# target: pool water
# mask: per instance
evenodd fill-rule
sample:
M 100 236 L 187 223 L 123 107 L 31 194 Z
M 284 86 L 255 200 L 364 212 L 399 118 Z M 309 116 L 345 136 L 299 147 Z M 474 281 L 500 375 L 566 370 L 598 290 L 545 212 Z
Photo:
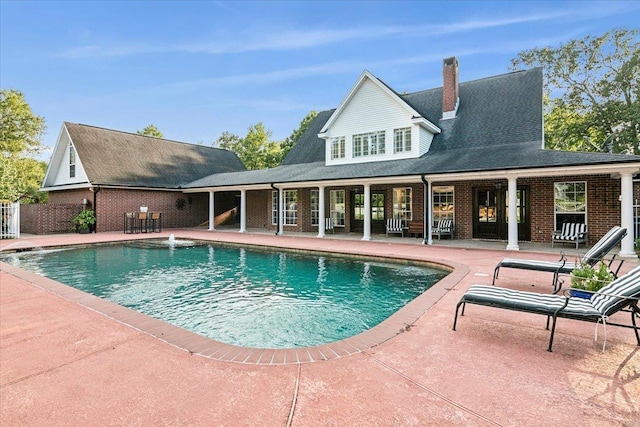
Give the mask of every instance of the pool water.
M 446 275 L 446 271 L 409 265 L 355 260 L 337 257 L 304 255 L 244 248 L 218 246 L 211 244 L 187 246 L 147 245 L 126 244 L 122 245 L 99 245 L 87 248 L 42 252 L 16 253 L 3 256 L 2 261 L 39 274 L 199 334 L 226 343 L 251 348 L 289 348 L 324 344 L 353 336 L 378 324 L 422 293 Z

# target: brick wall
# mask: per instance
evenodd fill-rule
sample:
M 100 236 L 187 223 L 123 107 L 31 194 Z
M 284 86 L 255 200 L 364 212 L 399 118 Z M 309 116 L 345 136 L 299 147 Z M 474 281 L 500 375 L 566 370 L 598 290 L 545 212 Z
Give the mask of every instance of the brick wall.
M 71 221 L 76 215 L 82 211 L 83 207 L 82 203 L 76 204 L 64 204 L 48 203 L 46 204 L 28 204 L 20 206 L 21 233 L 32 234 L 68 233 L 73 231 L 73 225 Z

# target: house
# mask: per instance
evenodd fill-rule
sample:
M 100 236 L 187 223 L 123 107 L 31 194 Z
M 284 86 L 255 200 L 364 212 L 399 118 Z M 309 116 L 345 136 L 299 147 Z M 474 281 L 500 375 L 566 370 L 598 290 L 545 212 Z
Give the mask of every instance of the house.
M 45 233 L 70 231 L 70 219 L 85 207 L 95 210 L 97 219 L 96 230 L 101 231 L 123 230 L 123 216 L 125 212 L 138 212 L 141 206 L 146 206 L 151 211 L 161 213 L 164 227 L 192 227 L 207 221 L 210 215 L 208 198 L 206 194 L 183 193 L 182 186 L 190 182 L 213 174 L 246 170 L 239 158 L 230 151 L 79 124 L 64 122 L 62 127 L 44 178 L 42 191 L 49 191 L 49 203 L 44 205 L 28 205 L 23 207 L 23 232 Z M 234 196 L 219 195 L 217 215 L 219 222 L 234 221 L 237 202 Z
M 595 243 L 612 225 L 621 224 L 629 230 L 634 230 L 633 199 L 633 176 L 640 171 L 640 157 L 599 153 L 564 152 L 544 149 L 542 90 L 542 70 L 538 68 L 461 83 L 456 57 L 443 60 L 443 87 L 401 95 L 365 70 L 336 109 L 320 113 L 279 167 L 265 170 L 216 174 L 195 181 L 183 187 L 186 193 L 207 191 L 212 199 L 219 193 L 240 192 L 240 232 L 249 227 L 274 229 L 279 234 L 288 231 L 317 232 L 319 237 L 325 236 L 325 218 L 329 218 L 338 232 L 362 233 L 362 240 L 370 240 L 373 233 L 384 233 L 386 219 L 394 218 L 421 223 L 425 231 L 425 243 L 432 244 L 432 227 L 440 219 L 454 219 L 456 238 L 505 240 L 509 250 L 519 250 L 518 241 L 550 242 L 552 232 L 566 222 L 587 223 L 589 243 Z M 623 241 L 621 255 L 634 256 L 632 231 Z
M 519 250 L 519 241 L 550 242 L 552 233 L 566 222 L 587 223 L 589 244 L 596 241 L 616 223 L 631 231 L 623 241 L 621 255 L 634 257 L 634 175 L 640 173 L 640 156 L 544 150 L 542 70 L 538 68 L 459 83 L 459 66 L 456 57 L 443 60 L 443 87 L 401 95 L 368 71 L 362 73 L 337 108 L 319 113 L 278 168 L 248 171 L 235 164 L 233 170 L 221 170 L 212 159 L 209 172 L 188 182 L 188 177 L 156 174 L 135 185 L 139 200 L 126 206 L 115 205 L 121 185 L 129 189 L 141 173 L 137 163 L 122 164 L 111 170 L 112 193 L 115 213 L 136 207 L 148 191 L 177 192 L 180 198 L 192 198 L 198 215 L 208 211 L 209 229 L 214 230 L 219 223 L 218 217 L 236 201 L 236 219 L 240 233 L 250 228 L 270 229 L 279 234 L 291 231 L 316 233 L 321 238 L 329 221 L 334 231 L 361 234 L 363 241 L 385 231 L 386 219 L 394 218 L 423 231 L 425 243 L 432 244 L 433 227 L 441 218 L 454 220 L 455 238 L 505 240 L 507 250 Z M 58 179 L 59 170 L 69 168 L 67 146 L 90 136 L 71 131 L 68 138 L 61 134 L 43 188 L 53 192 L 70 178 Z M 160 171 L 176 168 L 191 169 L 194 158 L 174 156 L 161 162 Z M 129 154 L 139 146 L 125 142 L 138 136 L 124 133 L 118 154 L 140 159 L 141 153 Z M 101 156 L 99 146 L 86 153 L 77 152 L 81 159 Z M 85 198 L 87 188 L 104 179 L 81 180 Z M 207 170 L 207 160 L 201 158 L 200 167 Z M 148 156 L 159 156 L 158 151 L 148 151 Z

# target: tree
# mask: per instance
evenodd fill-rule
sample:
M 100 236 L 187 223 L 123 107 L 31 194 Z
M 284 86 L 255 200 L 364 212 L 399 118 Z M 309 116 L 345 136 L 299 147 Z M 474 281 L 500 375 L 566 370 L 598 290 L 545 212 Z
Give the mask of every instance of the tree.
M 539 66 L 544 69 L 545 105 L 545 139 L 548 148 L 640 154 L 640 30 L 615 29 L 597 37 L 588 36 L 580 40 L 572 40 L 556 48 L 546 47 L 523 51 L 512 62 L 512 68 Z
M 135 131 L 138 134 L 148 136 L 159 138 L 163 138 L 163 134 L 162 133 L 155 125 L 151 124 L 148 124 L 144 129 Z
M 44 118 L 33 114 L 29 104 L 25 101 L 24 96 L 21 91 L 13 90 L 0 90 L 0 149 L 4 155 L 13 155 L 17 156 L 32 155 L 36 155 L 40 153 L 43 147 L 41 143 L 41 139 L 46 129 Z
M 282 160 L 298 141 L 301 136 L 307 129 L 310 123 L 316 118 L 318 113 L 315 111 L 311 111 L 300 123 L 298 129 L 294 130 L 292 134 L 288 137 L 281 143 L 282 153 Z
M 248 134 L 243 138 L 228 132 L 224 132 L 221 136 L 214 144 L 214 146 L 232 151 L 237 154 L 240 159 L 247 169 L 252 170 L 278 166 L 282 158 L 280 143 L 270 140 L 272 133 L 266 130 L 262 122 L 248 128 Z
M 40 193 L 39 189 L 46 171 L 46 162 L 38 161 L 33 157 L 41 152 L 43 148 L 41 141 L 42 136 L 46 128 L 44 118 L 34 115 L 30 107 L 21 92 L 14 90 L 0 90 L 0 149 L 2 153 L 0 160 L 0 199 L 12 202 L 40 202 L 46 200 L 46 193 Z

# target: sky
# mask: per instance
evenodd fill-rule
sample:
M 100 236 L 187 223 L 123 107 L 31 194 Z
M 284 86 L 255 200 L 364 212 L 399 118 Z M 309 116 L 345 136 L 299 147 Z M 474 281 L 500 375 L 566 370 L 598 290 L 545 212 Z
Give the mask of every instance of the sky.
M 337 1 L 30 1 L 0 0 L 0 89 L 21 91 L 34 114 L 44 117 L 48 128 L 42 142 L 47 148 L 39 157 L 48 161 L 64 120 L 133 133 L 153 123 L 168 139 L 211 146 L 226 131 L 244 138 L 249 128 L 261 122 L 276 141 L 283 140 L 293 132 L 308 113 L 337 107 L 365 69 L 400 93 L 442 87 L 442 59 L 454 56 L 459 60 L 461 83 L 510 72 L 511 60 L 524 50 L 549 46 L 556 47 L 570 40 L 599 35 L 616 28 L 640 28 L 640 1 L 583 2 L 579 1 Z

